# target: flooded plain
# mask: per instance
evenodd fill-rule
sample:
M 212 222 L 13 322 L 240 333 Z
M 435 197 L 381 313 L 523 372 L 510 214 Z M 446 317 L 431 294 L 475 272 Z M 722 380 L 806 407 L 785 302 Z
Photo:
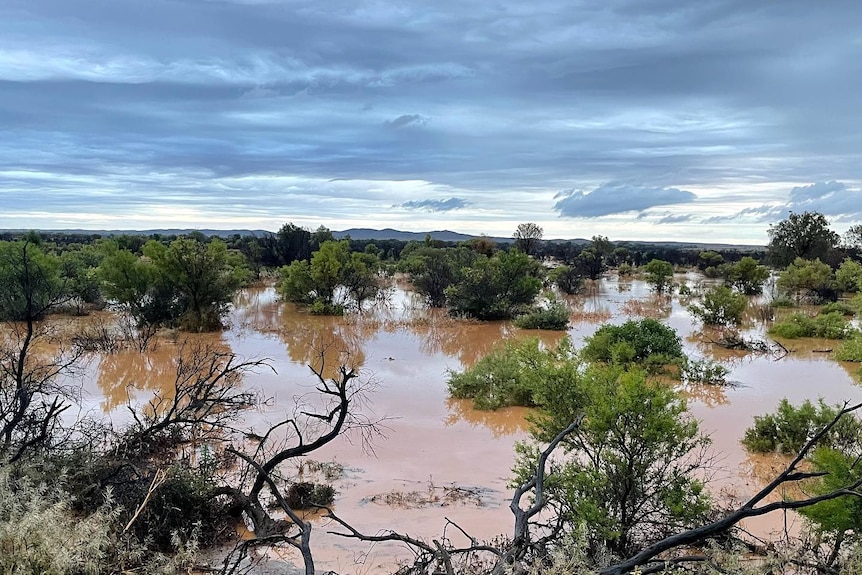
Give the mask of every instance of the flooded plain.
M 447 370 L 461 370 L 489 352 L 502 339 L 536 336 L 550 346 L 562 333 L 517 330 L 510 322 L 476 322 L 451 319 L 441 310 L 427 310 L 402 286 L 394 289 L 384 303 L 371 310 L 341 318 L 312 316 L 276 299 L 273 288 L 248 289 L 238 294 L 227 331 L 217 334 L 160 339 L 156 348 L 144 354 L 126 351 L 94 358 L 90 365 L 93 377 L 86 378 L 85 409 L 122 420 L 126 401 L 147 401 L 153 392 L 173 384 L 175 358 L 184 339 L 198 340 L 246 359 L 265 359 L 273 369 L 260 369 L 245 376 L 245 385 L 272 400 L 247 414 L 246 426 L 258 429 L 292 414 L 296 405 L 313 396 L 315 380 L 308 366 L 324 360 L 324 371 L 335 369 L 342 363 L 359 368 L 362 380 L 370 385 L 370 395 L 361 409 L 370 420 L 379 420 L 382 434 L 372 437 L 370 446 L 356 435 L 343 436 L 311 457 L 316 461 L 340 463 L 345 472 L 333 482 L 338 491 L 334 510 L 359 530 L 370 535 L 389 528 L 418 537 L 440 537 L 449 518 L 478 540 L 512 532 L 509 480 L 515 442 L 527 437 L 526 409 L 516 408 L 480 413 L 467 401 L 449 399 L 446 388 Z M 571 300 L 572 324 L 568 334 L 577 345 L 604 323 L 648 315 L 663 320 L 679 332 L 689 356 L 711 358 L 730 368 L 731 387 L 696 386 L 686 389 L 692 414 L 701 421 L 701 429 L 712 438 L 716 465 L 712 489 L 724 497 L 746 497 L 759 487 L 781 461 L 747 455 L 738 442 L 755 415 L 772 411 L 785 396 L 793 403 L 821 397 L 830 404 L 859 400 L 858 365 L 837 363 L 819 351 L 829 342 L 783 341 L 790 353 L 783 357 L 732 352 L 713 345 L 679 299 L 655 299 L 642 281 L 611 278 L 595 283 L 584 296 Z M 379 572 L 412 555 L 393 542 L 371 546 L 328 534 L 335 526 L 317 522 L 311 539 L 318 568 L 346 574 Z M 750 528 L 763 532 L 780 525 L 782 518 L 763 518 Z M 753 321 L 746 327 L 746 335 L 765 337 L 765 326 Z M 462 536 L 451 527 L 446 533 L 457 543 Z

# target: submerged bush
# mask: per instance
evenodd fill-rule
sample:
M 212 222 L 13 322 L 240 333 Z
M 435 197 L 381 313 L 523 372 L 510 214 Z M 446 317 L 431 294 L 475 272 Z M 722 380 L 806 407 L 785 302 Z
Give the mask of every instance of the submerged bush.
M 742 443 L 749 451 L 761 453 L 773 452 L 782 453 L 797 453 L 810 438 L 834 419 L 841 408 L 828 406 L 821 398 L 816 406 L 807 400 L 798 407 L 792 406 L 786 399 L 782 399 L 775 413 L 754 417 L 754 425 L 746 430 Z M 828 435 L 822 445 L 841 448 L 855 444 L 862 430 L 862 425 L 857 418 L 845 416 L 841 418 Z
M 606 324 L 600 327 L 593 336 L 588 338 L 582 352 L 585 360 L 625 366 L 638 363 L 649 371 L 659 370 L 665 365 L 680 365 L 685 358 L 680 338 L 672 328 L 651 317 L 639 320 L 630 320 L 621 325 Z
M 453 398 L 472 398 L 474 406 L 478 409 L 496 409 L 507 406 L 537 406 L 535 394 L 539 381 L 552 376 L 564 366 L 566 362 L 574 357 L 569 341 L 564 338 L 557 348 L 546 350 L 540 349 L 538 339 L 531 339 L 519 342 L 509 342 L 497 347 L 471 367 L 460 373 L 449 370 L 448 389 Z
M 569 324 L 569 311 L 565 304 L 557 301 L 552 301 L 547 308 L 541 308 L 520 316 L 515 319 L 515 325 L 520 328 L 525 329 L 533 329 L 554 330 L 563 331 L 567 329 Z
M 832 302 L 821 307 L 819 313 L 821 315 L 837 312 L 844 316 L 852 316 L 856 315 L 856 309 L 851 305 L 845 302 Z
M 833 358 L 840 361 L 858 362 L 862 362 L 862 335 L 858 334 L 851 339 L 845 340 L 833 353 Z
M 721 385 L 727 385 L 727 381 L 726 377 L 730 373 L 729 369 L 718 363 L 707 359 L 700 359 L 687 362 L 683 369 L 683 378 L 687 383 L 694 384 Z
M 286 500 L 291 509 L 307 509 L 322 506 L 330 506 L 334 500 L 337 491 L 330 485 L 310 482 L 299 482 L 291 484 L 287 491 Z
M 742 317 L 747 305 L 747 299 L 745 295 L 736 292 L 725 286 L 718 286 L 711 289 L 704 294 L 702 303 L 689 306 L 689 311 L 706 325 L 725 326 L 739 325 L 742 321 Z
M 839 311 L 834 311 L 813 317 L 803 313 L 795 313 L 773 326 L 769 331 L 770 335 L 791 339 L 806 337 L 811 337 L 831 339 L 845 339 L 853 336 L 859 332 L 852 327 Z

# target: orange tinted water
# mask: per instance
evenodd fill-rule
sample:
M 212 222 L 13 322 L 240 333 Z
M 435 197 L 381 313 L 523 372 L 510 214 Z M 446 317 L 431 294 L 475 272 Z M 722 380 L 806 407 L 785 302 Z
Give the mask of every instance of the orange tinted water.
M 409 293 L 396 289 L 383 309 L 343 318 L 316 317 L 277 301 L 271 288 L 243 290 L 230 317 L 230 328 L 219 335 L 194 336 L 246 358 L 267 358 L 277 373 L 262 369 L 246 377 L 245 384 L 274 399 L 270 407 L 247 413 L 247 426 L 259 427 L 289 414 L 297 398 L 312 395 L 315 381 L 307 365 L 324 363 L 326 372 L 344 362 L 360 368 L 364 379 L 378 383 L 365 408 L 370 418 L 384 418 L 385 437 L 376 438 L 372 451 L 363 450 L 357 436 L 342 437 L 312 456 L 319 461 L 335 460 L 347 467 L 346 478 L 335 482 L 339 492 L 335 505 L 337 513 L 361 531 L 372 533 L 389 528 L 421 537 L 439 536 L 448 517 L 480 540 L 511 531 L 512 520 L 508 505 L 511 494 L 507 486 L 515 442 L 526 437 L 525 409 L 478 412 L 467 402 L 446 397 L 446 370 L 462 370 L 490 351 L 502 338 L 538 336 L 551 346 L 561 334 L 521 331 L 506 322 L 455 321 L 439 310 L 424 310 Z M 597 283 L 586 297 L 571 300 L 576 320 L 568 333 L 578 345 L 604 321 L 620 323 L 634 313 L 661 318 L 681 333 L 687 354 L 718 360 L 731 369 L 729 378 L 737 385 L 720 389 L 700 386 L 688 389 L 690 408 L 710 436 L 721 467 L 716 471 L 714 489 L 739 497 L 754 493 L 766 478 L 764 458 L 749 458 L 738 442 L 754 416 L 771 411 L 782 397 L 795 403 L 820 396 L 830 403 L 859 399 L 853 366 L 838 364 L 816 350 L 824 342 L 795 342 L 787 346 L 794 351 L 783 359 L 732 352 L 711 345 L 679 300 L 652 297 L 642 281 L 619 282 L 613 278 Z M 170 386 L 179 345 L 162 339 L 154 352 L 125 352 L 94 359 L 90 367 L 98 372 L 88 385 L 90 405 L 121 417 L 128 391 L 135 400 L 146 401 L 152 392 Z M 367 545 L 326 534 L 327 525 L 318 523 L 311 540 L 318 567 L 345 573 L 368 573 L 410 557 L 410 552 L 394 544 Z M 480 505 L 472 498 L 462 502 L 445 500 L 416 506 L 382 504 L 385 494 L 427 493 L 429 485 L 475 488 Z M 781 527 L 781 517 L 763 519 L 751 527 L 762 532 Z M 750 325 L 748 335 L 762 334 L 763 326 Z

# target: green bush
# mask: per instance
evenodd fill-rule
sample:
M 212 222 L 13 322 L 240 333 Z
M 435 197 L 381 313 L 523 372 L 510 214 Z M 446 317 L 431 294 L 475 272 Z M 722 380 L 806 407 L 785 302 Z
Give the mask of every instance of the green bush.
M 696 384 L 719 385 L 727 385 L 727 381 L 726 376 L 730 373 L 729 369 L 718 363 L 707 359 L 700 359 L 687 362 L 683 369 L 683 378 L 687 383 Z
M 849 304 L 844 302 L 833 302 L 820 307 L 819 314 L 822 315 L 837 312 L 844 316 L 853 316 L 857 313 L 855 308 Z
M 308 308 L 310 314 L 315 315 L 338 316 L 343 315 L 345 309 L 343 305 L 334 303 L 327 303 L 317 298 Z
M 680 338 L 672 328 L 652 318 L 646 318 L 639 320 L 630 320 L 621 325 L 606 324 L 600 327 L 592 337 L 587 338 L 582 353 L 585 360 L 624 366 L 632 364 L 640 364 L 650 372 L 668 365 L 680 365 L 685 358 Z
M 562 291 L 567 294 L 571 295 L 579 292 L 583 286 L 584 282 L 583 276 L 579 270 L 573 267 L 565 265 L 562 265 L 552 269 L 547 278 Z
M 776 336 L 788 339 L 794 339 L 804 337 L 812 337 L 830 339 L 846 339 L 854 336 L 858 331 L 852 327 L 840 312 L 836 311 L 812 317 L 803 313 L 795 313 L 776 324 L 769 330 L 770 335 Z
M 545 378 L 553 377 L 574 356 L 570 343 L 566 338 L 556 348 L 548 350 L 540 349 L 538 339 L 532 339 L 516 342 L 507 342 L 497 347 L 471 367 L 460 373 L 449 370 L 448 390 L 454 398 L 471 398 L 476 409 L 496 409 L 511 405 L 534 406 L 538 403 L 534 391 L 539 381 Z
M 739 325 L 742 321 L 742 317 L 747 305 L 747 299 L 745 295 L 737 293 L 725 286 L 718 286 L 709 290 L 704 294 L 702 303 L 689 306 L 689 311 L 706 325 L 723 326 L 732 326 Z
M 747 429 L 742 440 L 743 445 L 750 451 L 761 453 L 775 452 L 780 453 L 797 453 L 810 438 L 834 419 L 840 408 L 827 406 L 821 398 L 816 406 L 807 400 L 798 407 L 792 406 L 787 400 L 782 399 L 775 413 L 755 417 L 753 426 Z M 823 445 L 838 448 L 847 447 L 857 444 L 862 425 L 855 417 L 844 416 L 824 439 Z
M 795 302 L 790 298 L 786 296 L 780 296 L 774 298 L 770 301 L 770 305 L 774 308 L 788 308 L 795 307 Z
M 552 301 L 547 308 L 541 308 L 520 316 L 515 319 L 515 325 L 520 328 L 525 329 L 532 329 L 555 330 L 563 331 L 568 329 L 569 321 L 569 311 L 565 304 L 557 301 Z
M 862 335 L 856 335 L 856 336 L 843 342 L 833 353 L 833 358 L 840 361 L 858 362 L 862 362 Z

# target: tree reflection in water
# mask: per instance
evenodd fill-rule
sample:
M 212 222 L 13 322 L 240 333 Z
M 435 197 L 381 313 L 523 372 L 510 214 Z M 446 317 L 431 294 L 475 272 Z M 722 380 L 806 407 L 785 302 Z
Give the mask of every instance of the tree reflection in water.
M 495 410 L 478 410 L 474 408 L 470 399 L 460 399 L 450 398 L 446 400 L 448 414 L 443 423 L 448 427 L 463 422 L 473 427 L 481 426 L 487 428 L 492 434 L 494 438 L 498 438 L 518 433 L 526 433 L 530 425 L 524 417 L 533 410 L 521 407 L 512 407 Z
M 190 334 L 175 344 L 160 339 L 155 348 L 142 353 L 137 350 L 123 350 L 116 353 L 102 355 L 99 363 L 98 378 L 98 385 L 103 395 L 102 409 L 106 412 L 110 412 L 134 398 L 135 392 L 154 392 L 170 397 L 177 375 L 176 371 L 179 357 L 191 353 L 194 345 L 206 345 L 219 352 L 229 353 L 231 349 L 218 334 Z

